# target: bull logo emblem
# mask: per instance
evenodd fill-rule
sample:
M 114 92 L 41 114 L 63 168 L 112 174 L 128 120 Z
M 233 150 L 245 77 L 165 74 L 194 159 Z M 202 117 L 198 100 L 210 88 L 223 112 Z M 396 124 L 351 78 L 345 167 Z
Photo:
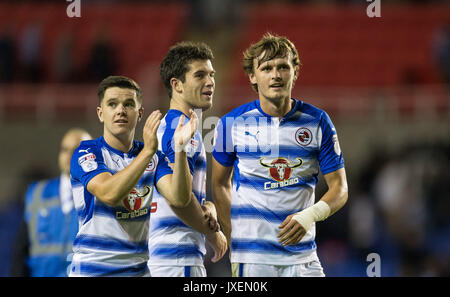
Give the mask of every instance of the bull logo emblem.
M 270 164 L 264 163 L 264 158 L 259 159 L 260 163 L 263 167 L 269 168 L 269 172 L 272 178 L 277 181 L 281 182 L 290 178 L 292 171 L 293 168 L 296 168 L 302 165 L 303 161 L 301 158 L 296 158 L 298 162 L 299 163 L 293 164 L 287 159 L 285 158 L 278 158 L 273 160 Z
M 142 193 L 136 189 L 136 188 L 131 191 L 127 197 L 123 199 L 123 203 L 126 208 L 130 211 L 134 211 L 139 210 L 142 206 L 142 198 L 144 198 L 150 193 L 151 189 L 149 186 L 145 186 L 144 189 L 143 193 Z

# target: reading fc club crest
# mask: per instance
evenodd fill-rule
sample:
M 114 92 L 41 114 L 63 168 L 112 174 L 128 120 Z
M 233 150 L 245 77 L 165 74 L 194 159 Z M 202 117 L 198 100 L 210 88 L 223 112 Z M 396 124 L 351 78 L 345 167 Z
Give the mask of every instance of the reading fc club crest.
M 295 138 L 298 144 L 302 146 L 306 146 L 310 144 L 312 141 L 313 136 L 312 135 L 311 131 L 307 128 L 302 127 L 297 130 L 295 134 Z

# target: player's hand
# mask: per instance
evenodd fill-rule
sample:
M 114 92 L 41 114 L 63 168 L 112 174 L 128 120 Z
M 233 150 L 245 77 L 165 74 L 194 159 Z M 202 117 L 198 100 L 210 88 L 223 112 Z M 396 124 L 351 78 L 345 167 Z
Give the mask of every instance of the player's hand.
M 185 146 L 189 143 L 190 139 L 194 136 L 198 126 L 198 118 L 194 111 L 190 109 L 189 114 L 190 121 L 184 126 L 184 115 L 181 115 L 178 124 L 174 133 L 173 138 L 175 145 L 175 152 L 179 152 L 183 151 Z
M 280 243 L 284 246 L 297 244 L 303 237 L 306 233 L 306 231 L 302 225 L 295 220 L 291 218 L 296 214 L 292 214 L 287 217 L 278 228 L 281 229 L 278 235 L 279 240 L 277 241 Z
M 151 113 L 147 119 L 145 124 L 143 128 L 143 132 L 144 148 L 149 154 L 153 155 L 157 150 L 158 146 L 157 131 L 161 121 L 162 115 L 160 111 L 156 110 Z
M 219 261 L 225 254 L 227 250 L 227 241 L 225 235 L 220 231 L 218 232 L 212 232 L 206 235 L 206 239 L 210 245 L 213 249 L 214 253 L 214 255 L 211 259 L 212 262 L 215 263 Z
M 207 221 L 209 227 L 211 231 L 217 232 L 220 231 L 220 226 L 217 220 L 217 214 L 216 209 L 213 203 L 209 201 L 206 201 L 201 207 L 204 213 L 204 217 Z

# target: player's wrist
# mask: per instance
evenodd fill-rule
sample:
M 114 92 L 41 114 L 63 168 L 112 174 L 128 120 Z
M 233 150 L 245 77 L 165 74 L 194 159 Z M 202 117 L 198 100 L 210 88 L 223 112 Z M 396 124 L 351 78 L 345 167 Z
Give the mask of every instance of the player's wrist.
M 187 148 L 187 143 L 181 144 L 179 144 L 175 143 L 174 150 L 177 153 L 186 153 L 187 151 L 186 146 Z
M 146 161 L 150 162 L 152 159 L 155 153 L 156 153 L 156 149 L 150 148 L 148 148 L 144 146 L 144 147 L 141 151 L 141 155 Z
M 291 218 L 295 220 L 307 231 L 309 230 L 314 222 L 321 221 L 325 220 L 331 213 L 331 209 L 327 203 L 323 201 L 320 201 L 313 205 L 299 212 Z

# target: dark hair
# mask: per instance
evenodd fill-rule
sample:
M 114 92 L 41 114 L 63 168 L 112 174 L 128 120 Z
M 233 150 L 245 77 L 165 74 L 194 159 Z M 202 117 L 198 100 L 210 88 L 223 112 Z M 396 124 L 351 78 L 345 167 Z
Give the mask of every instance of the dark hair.
M 250 45 L 250 46 L 243 54 L 243 61 L 242 65 L 247 77 L 250 73 L 254 73 L 254 66 L 258 67 L 265 62 L 279 57 L 283 58 L 288 56 L 289 52 L 292 54 L 292 62 L 293 66 L 299 70 L 301 63 L 299 56 L 294 44 L 290 40 L 283 36 L 274 35 L 270 33 L 267 33 L 263 35 L 262 39 L 255 43 Z M 259 57 L 264 51 L 264 56 L 258 61 L 258 65 L 254 65 L 254 59 Z M 252 88 L 257 92 L 258 92 L 257 84 L 252 84 Z
M 184 42 L 179 42 L 170 48 L 169 51 L 161 63 L 160 68 L 160 75 L 163 83 L 168 92 L 169 98 L 172 98 L 172 88 L 170 82 L 171 78 L 176 78 L 180 80 L 184 83 L 185 81 L 185 75 L 189 70 L 188 64 L 195 60 L 213 60 L 214 58 L 213 54 L 209 46 L 204 43 Z
M 124 76 L 109 76 L 106 78 L 99 84 L 97 93 L 99 100 L 99 105 L 102 102 L 105 92 L 108 88 L 115 87 L 123 88 L 128 89 L 132 89 L 136 91 L 137 95 L 138 102 L 142 103 L 142 92 L 140 86 L 133 80 Z

